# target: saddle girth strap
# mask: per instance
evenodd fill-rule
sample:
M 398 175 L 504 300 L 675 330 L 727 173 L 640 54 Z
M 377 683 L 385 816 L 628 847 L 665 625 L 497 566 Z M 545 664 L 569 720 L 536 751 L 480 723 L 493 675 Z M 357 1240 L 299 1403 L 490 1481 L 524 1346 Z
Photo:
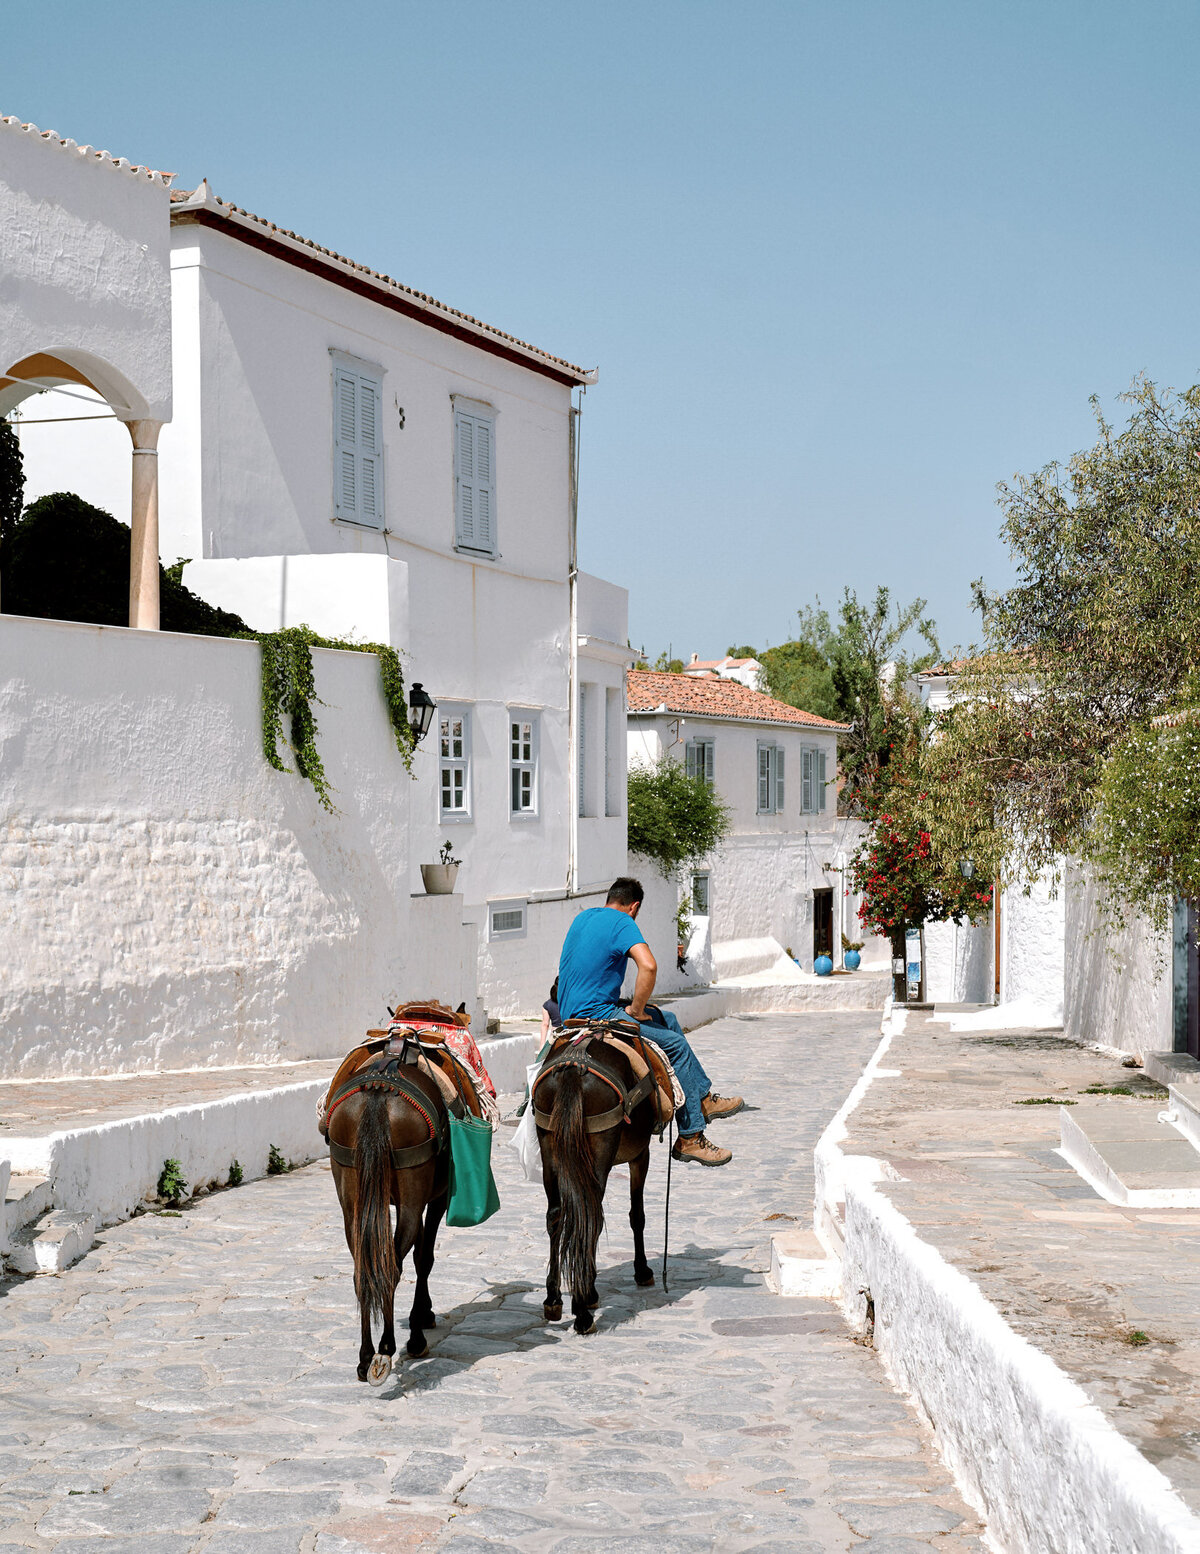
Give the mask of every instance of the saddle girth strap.
M 542 1111 L 536 1106 L 536 1089 L 544 1077 L 555 1067 L 578 1066 L 606 1083 L 619 1097 L 618 1104 L 604 1112 L 588 1115 L 584 1126 L 589 1134 L 603 1132 L 628 1120 L 638 1105 L 654 1092 L 654 1080 L 651 1074 L 643 1075 L 631 1089 L 627 1091 L 617 1078 L 587 1060 L 587 1049 L 593 1038 L 587 1033 L 575 1036 L 568 1046 L 551 1055 L 535 1080 L 533 1096 L 535 1125 L 548 1130 L 551 1122 L 550 1114 Z M 585 1033 L 591 1027 L 583 1026 Z M 611 1022 L 615 1027 L 620 1022 Z
M 425 1163 L 439 1153 L 439 1140 L 432 1137 L 419 1144 L 390 1151 L 391 1167 L 396 1170 L 408 1169 Z M 356 1169 L 356 1152 L 331 1140 L 329 1144 L 330 1158 L 342 1167 Z
M 393 1169 L 404 1169 L 421 1164 L 438 1155 L 448 1146 L 448 1133 L 440 1113 L 424 1090 L 400 1073 L 398 1059 L 392 1057 L 383 1068 L 370 1065 L 356 1071 L 330 1096 L 324 1123 L 324 1133 L 329 1144 L 331 1159 L 343 1167 L 355 1168 L 355 1152 L 328 1139 L 329 1123 L 337 1106 L 352 1094 L 372 1089 L 384 1090 L 402 1097 L 422 1117 L 429 1129 L 429 1137 L 419 1144 L 389 1151 Z

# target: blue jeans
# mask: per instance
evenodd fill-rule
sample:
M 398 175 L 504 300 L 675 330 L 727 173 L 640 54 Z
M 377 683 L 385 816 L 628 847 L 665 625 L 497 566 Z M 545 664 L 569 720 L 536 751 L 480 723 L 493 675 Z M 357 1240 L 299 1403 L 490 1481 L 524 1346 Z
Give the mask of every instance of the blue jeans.
M 673 1066 L 684 1094 L 684 1102 L 677 1115 L 676 1124 L 680 1137 L 699 1135 L 703 1130 L 704 1121 L 701 1103 L 711 1090 L 711 1083 L 674 1014 L 664 1010 L 661 1014 L 666 1026 L 645 1022 L 641 1024 L 642 1035 L 660 1046 Z

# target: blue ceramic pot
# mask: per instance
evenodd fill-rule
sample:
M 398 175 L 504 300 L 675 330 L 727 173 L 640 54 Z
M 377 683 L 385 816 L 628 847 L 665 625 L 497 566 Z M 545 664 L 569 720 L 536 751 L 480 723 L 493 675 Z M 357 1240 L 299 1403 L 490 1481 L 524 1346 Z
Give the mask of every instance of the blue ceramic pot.
M 828 976 L 832 973 L 833 967 L 832 959 L 827 955 L 823 954 L 815 958 L 814 965 L 814 971 L 819 976 Z
M 847 950 L 844 955 L 844 964 L 847 969 L 853 971 L 859 968 L 861 960 L 860 953 L 856 950 Z

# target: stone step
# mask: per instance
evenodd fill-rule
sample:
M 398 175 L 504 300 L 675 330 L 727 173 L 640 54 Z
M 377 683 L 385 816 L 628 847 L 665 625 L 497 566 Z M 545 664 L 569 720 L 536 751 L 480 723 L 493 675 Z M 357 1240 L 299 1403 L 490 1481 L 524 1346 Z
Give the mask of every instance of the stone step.
M 1169 1104 L 1167 1114 L 1172 1126 L 1186 1138 L 1196 1149 L 1200 1151 L 1200 1088 L 1193 1084 L 1171 1084 L 1169 1088 Z
M 51 1186 L 47 1177 L 36 1174 L 12 1174 L 9 1178 L 5 1193 L 4 1222 L 9 1238 L 51 1208 Z
M 1165 1087 L 1177 1086 L 1186 1083 L 1200 1083 L 1200 1064 L 1187 1053 L 1165 1052 L 1146 1052 L 1143 1057 L 1143 1070 L 1146 1075 Z
M 771 1265 L 767 1283 L 779 1295 L 832 1299 L 838 1294 L 841 1284 L 841 1263 L 830 1256 L 813 1230 L 790 1230 L 771 1237 Z
M 28 1275 L 59 1273 L 86 1253 L 94 1243 L 98 1218 L 93 1214 L 60 1210 L 53 1210 L 24 1226 L 11 1236 L 6 1262 L 17 1272 Z
M 1200 1151 L 1156 1105 L 1127 1099 L 1113 1103 L 1060 1108 L 1060 1152 L 1106 1201 L 1121 1205 L 1149 1207 L 1200 1207 Z

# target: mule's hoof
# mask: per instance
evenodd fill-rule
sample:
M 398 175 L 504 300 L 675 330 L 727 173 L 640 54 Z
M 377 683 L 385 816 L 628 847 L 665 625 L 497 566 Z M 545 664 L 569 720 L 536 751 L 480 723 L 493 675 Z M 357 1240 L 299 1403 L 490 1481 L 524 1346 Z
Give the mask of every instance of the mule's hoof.
M 544 1319 L 549 1322 L 556 1322 L 561 1320 L 563 1312 L 562 1303 L 552 1304 L 548 1302 L 543 1305 Z
M 599 1307 L 600 1303 L 599 1297 L 597 1292 L 594 1289 L 585 1300 L 585 1304 L 588 1309 L 593 1311 Z
M 406 1345 L 406 1351 L 411 1358 L 416 1359 L 423 1358 L 429 1354 L 429 1346 L 423 1337 L 410 1337 Z
M 356 1375 L 359 1382 L 366 1383 L 367 1379 L 367 1367 L 361 1365 L 356 1368 Z
M 587 1336 L 595 1333 L 597 1325 L 593 1311 L 589 1310 L 575 1320 L 575 1332 L 581 1336 Z M 588 1325 L 580 1326 L 581 1321 L 586 1321 Z
M 655 1281 L 655 1276 L 652 1269 L 648 1269 L 641 1273 L 635 1273 L 635 1284 L 639 1287 L 645 1288 L 654 1285 Z
M 378 1388 L 384 1384 L 392 1370 L 393 1360 L 391 1355 L 377 1353 L 372 1360 L 368 1368 L 367 1379 L 370 1385 Z

